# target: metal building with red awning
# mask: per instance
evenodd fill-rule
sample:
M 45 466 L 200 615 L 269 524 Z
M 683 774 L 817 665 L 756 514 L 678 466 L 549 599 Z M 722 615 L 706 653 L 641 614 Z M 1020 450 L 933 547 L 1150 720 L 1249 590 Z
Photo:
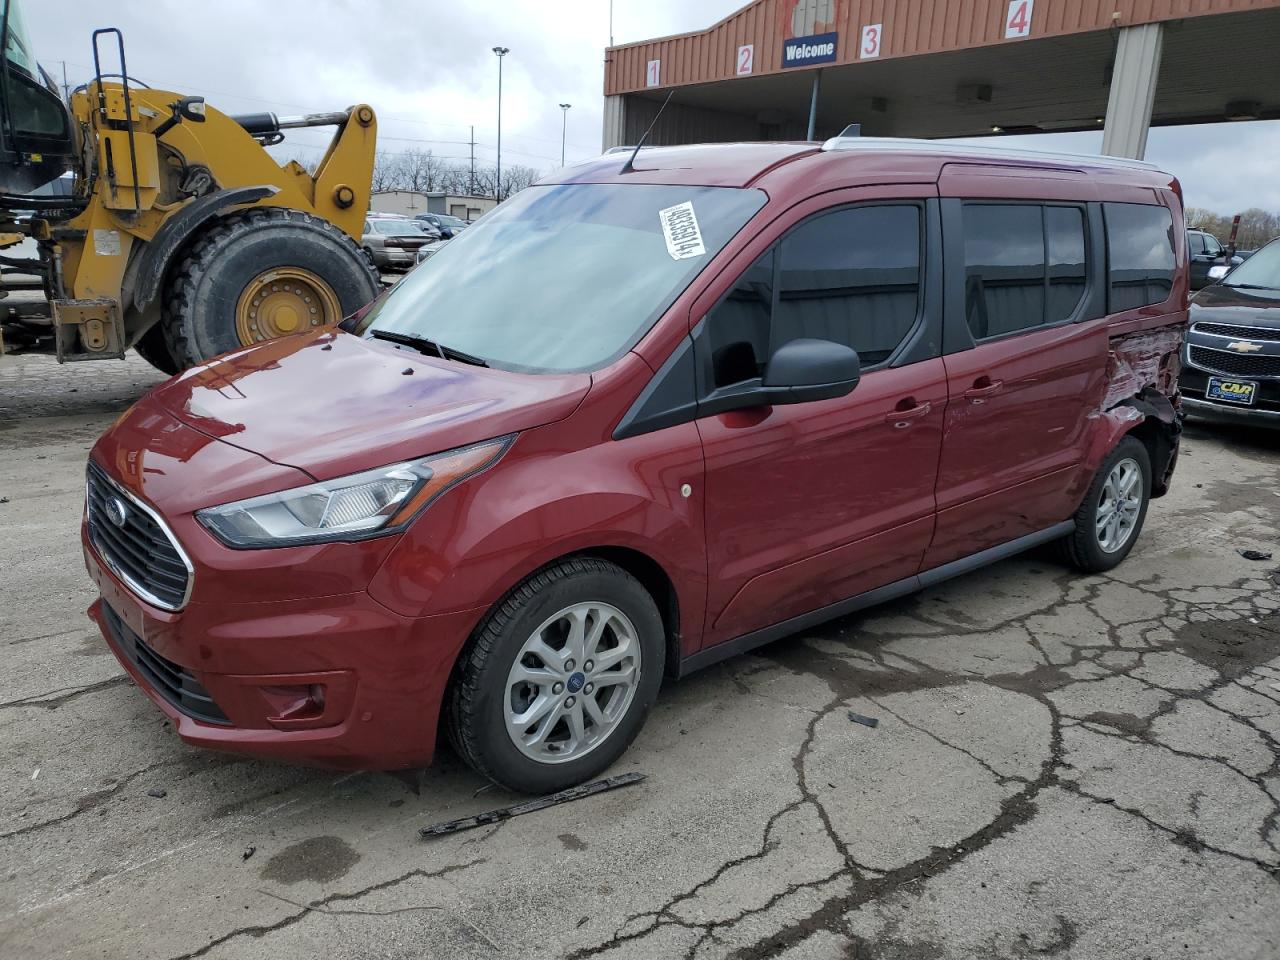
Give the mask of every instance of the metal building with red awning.
M 935 137 L 1105 129 L 1104 153 L 1142 157 L 1149 126 L 1280 117 L 1280 0 L 756 0 L 706 30 L 612 47 L 606 50 L 604 147 L 636 142 L 670 93 L 671 102 L 649 138 L 655 144 L 744 140 L 826 138 L 857 122 L 865 135 Z

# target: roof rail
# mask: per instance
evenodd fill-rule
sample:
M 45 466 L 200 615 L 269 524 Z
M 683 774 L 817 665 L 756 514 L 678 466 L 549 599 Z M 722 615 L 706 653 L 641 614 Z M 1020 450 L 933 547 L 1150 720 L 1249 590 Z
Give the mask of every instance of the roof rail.
M 1099 155 L 1075 154 L 1034 150 L 1024 148 L 977 145 L 944 139 L 931 140 L 889 137 L 837 136 L 825 141 L 820 148 L 825 152 L 888 149 L 914 151 L 924 153 L 959 153 L 994 159 L 1019 159 L 1048 161 L 1132 169 L 1159 170 L 1156 165 L 1146 161 Z

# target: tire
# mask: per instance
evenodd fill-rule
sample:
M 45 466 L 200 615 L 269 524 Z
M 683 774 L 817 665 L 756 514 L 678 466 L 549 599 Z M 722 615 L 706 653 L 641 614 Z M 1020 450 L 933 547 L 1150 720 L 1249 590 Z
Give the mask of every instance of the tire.
M 161 323 L 154 323 L 133 346 L 137 353 L 153 367 L 170 376 L 176 375 L 182 369 L 169 350 Z
M 326 284 L 334 301 L 330 322 L 348 315 L 374 298 L 380 290 L 376 276 L 357 245 L 333 224 L 298 210 L 268 207 L 239 212 L 218 220 L 200 235 L 170 274 L 162 317 L 164 338 L 173 359 L 183 368 L 246 345 L 237 331 L 236 310 L 242 294 L 267 270 L 294 268 L 308 272 Z
M 1148 508 L 1152 481 L 1149 455 L 1144 443 L 1131 436 L 1126 436 L 1103 461 L 1074 517 L 1077 529 L 1059 542 L 1060 551 L 1066 561 L 1084 572 L 1099 573 L 1115 568 L 1127 557 L 1140 535 Z M 1136 486 L 1127 499 L 1137 499 L 1137 505 L 1120 514 L 1128 513 L 1132 523 L 1122 537 L 1110 538 L 1110 529 L 1098 530 L 1103 515 L 1115 516 L 1106 512 L 1114 487 L 1107 484 L 1113 473 L 1126 464 L 1137 470 Z
M 482 621 L 458 661 L 446 700 L 446 729 L 456 751 L 475 771 L 516 792 L 548 794 L 588 780 L 613 763 L 638 734 L 655 700 L 664 671 L 665 629 L 654 600 L 637 579 L 613 564 L 590 556 L 558 562 L 536 573 L 510 592 Z M 584 670 L 593 660 L 560 670 L 574 654 L 567 628 L 573 615 L 584 608 L 598 612 L 596 619 L 584 618 L 588 638 L 595 623 L 605 622 L 595 652 L 580 653 L 601 658 L 600 669 Z M 538 636 L 544 639 L 549 653 L 562 658 L 556 668 L 526 649 Z M 508 716 L 514 714 L 533 717 L 523 730 L 508 733 Z M 513 679 L 521 665 L 536 672 L 540 685 Z M 635 675 L 629 688 L 616 679 L 626 676 L 629 662 Z M 579 717 L 579 736 L 570 725 L 574 713 Z M 604 722 L 590 720 L 594 713 Z M 535 717 L 543 706 L 548 712 Z

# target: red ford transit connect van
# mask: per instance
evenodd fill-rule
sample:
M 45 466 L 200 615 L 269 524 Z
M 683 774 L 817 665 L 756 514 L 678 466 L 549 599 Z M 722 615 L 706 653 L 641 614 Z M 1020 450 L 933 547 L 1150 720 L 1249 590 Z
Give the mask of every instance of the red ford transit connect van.
M 515 196 L 439 252 L 366 313 L 335 328 L 229 353 L 155 388 L 105 433 L 90 454 L 82 545 L 101 597 L 90 610 L 124 667 L 191 744 L 349 769 L 426 766 L 442 729 L 476 770 L 516 790 L 547 792 L 598 774 L 635 738 L 665 676 L 675 677 L 815 624 L 1051 541 L 1083 571 L 1113 568 L 1135 545 L 1149 504 L 1169 486 L 1181 429 L 1175 385 L 1189 289 L 1179 184 L 1145 163 L 901 141 L 837 139 L 824 144 L 746 144 L 644 149 L 629 171 L 618 154 L 574 166 Z

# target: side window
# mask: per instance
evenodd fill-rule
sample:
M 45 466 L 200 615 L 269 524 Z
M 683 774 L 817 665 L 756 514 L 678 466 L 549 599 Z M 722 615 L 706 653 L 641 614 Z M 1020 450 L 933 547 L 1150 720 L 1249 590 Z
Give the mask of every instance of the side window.
M 921 248 L 920 207 L 912 205 L 875 205 L 836 210 L 804 222 L 781 240 L 779 294 L 773 320 L 772 349 L 795 338 L 819 338 L 846 344 L 856 349 L 865 367 L 886 361 L 914 326 L 919 309 Z
M 974 340 L 981 340 L 1039 326 L 1045 322 L 1046 284 L 1045 232 L 1041 206 L 1032 204 L 965 204 L 963 218 L 964 225 L 966 318 Z
M 857 351 L 865 369 L 886 361 L 912 330 L 919 312 L 921 277 L 921 208 L 915 204 L 856 206 L 821 214 L 800 224 L 745 271 L 734 287 L 707 316 L 704 336 L 710 352 L 715 388 L 761 376 L 770 354 L 783 344 L 798 338 L 825 339 L 847 344 Z
M 1045 229 L 1048 265 L 1048 299 L 1046 313 L 1047 322 L 1054 323 L 1068 319 L 1075 313 L 1085 293 L 1087 280 L 1084 218 L 1082 209 L 1075 207 L 1047 206 L 1045 210 Z
M 1170 211 L 1163 206 L 1126 203 L 1104 203 L 1104 211 L 1108 246 L 1109 308 L 1112 313 L 1163 302 L 1171 295 L 1175 267 L 1173 225 Z
M 1206 251 L 1206 241 L 1204 235 L 1197 233 L 1188 233 L 1188 244 L 1189 254 L 1193 256 L 1204 254 Z
M 1204 240 L 1206 253 L 1214 257 L 1218 257 L 1224 254 L 1224 250 L 1218 240 L 1210 235 L 1205 235 Z

